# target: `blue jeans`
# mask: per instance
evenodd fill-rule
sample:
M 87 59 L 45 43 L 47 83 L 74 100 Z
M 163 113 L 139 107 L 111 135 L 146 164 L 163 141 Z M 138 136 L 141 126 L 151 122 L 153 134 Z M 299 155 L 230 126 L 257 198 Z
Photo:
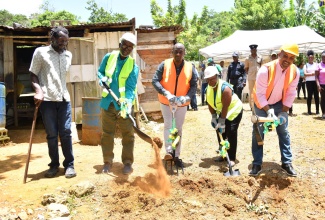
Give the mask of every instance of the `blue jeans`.
M 280 125 L 276 127 L 276 131 L 278 136 L 279 143 L 281 156 L 281 160 L 283 164 L 287 164 L 292 162 L 292 154 L 290 144 L 290 137 L 288 129 L 288 116 L 286 119 L 286 123 L 282 125 Z M 252 146 L 253 164 L 258 165 L 262 165 L 263 159 L 263 146 L 259 146 L 257 143 L 256 137 L 254 131 L 252 133 Z M 274 109 L 275 114 L 278 115 L 278 113 L 282 112 L 282 106 L 283 106 L 281 101 L 280 101 L 272 105 L 269 105 L 269 107 Z M 262 109 L 257 108 L 255 104 L 254 106 L 256 115 L 260 116 L 267 117 L 267 113 Z M 264 128 L 263 123 L 258 123 L 258 128 L 259 130 L 263 140 L 264 140 L 264 134 L 263 132 Z
M 59 167 L 60 165 L 59 159 L 58 142 L 58 135 L 60 138 L 61 146 L 63 154 L 65 158 L 63 165 L 66 169 L 70 167 L 74 168 L 74 159 L 72 146 L 71 127 L 71 106 L 70 102 L 61 102 L 43 101 L 40 106 L 40 111 L 42 115 L 42 118 L 45 129 L 46 130 L 49 154 L 51 161 L 47 166 L 54 167 Z

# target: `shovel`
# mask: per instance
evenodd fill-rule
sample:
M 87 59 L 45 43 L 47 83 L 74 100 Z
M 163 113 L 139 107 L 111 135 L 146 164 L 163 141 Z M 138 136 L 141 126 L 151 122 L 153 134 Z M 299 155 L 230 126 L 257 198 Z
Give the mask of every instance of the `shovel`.
M 178 135 L 178 131 L 176 127 L 176 124 L 175 113 L 177 109 L 177 105 L 175 104 L 170 104 L 170 109 L 172 113 L 172 127 L 170 130 L 170 140 L 172 144 L 173 153 L 173 157 L 175 156 L 175 151 L 180 139 L 180 136 Z M 183 175 L 184 173 L 184 166 L 182 161 L 183 160 L 178 158 L 178 161 L 174 158 L 172 158 L 168 160 L 165 159 L 165 168 L 167 172 L 167 166 L 168 162 L 170 162 L 171 172 L 173 169 L 173 161 L 175 165 L 176 166 L 177 174 L 179 173 L 178 168 L 181 168 L 182 172 Z
M 228 176 L 226 177 L 233 176 L 239 176 L 240 174 L 239 169 L 237 169 L 233 170 L 231 164 L 227 151 L 227 149 L 224 149 L 227 160 L 228 166 L 229 167 L 228 171 L 224 173 L 224 176 Z M 228 144 L 229 147 L 229 142 L 226 140 L 224 140 L 220 132 L 219 131 L 218 129 L 217 131 L 218 135 L 221 141 L 222 142 L 220 142 L 222 146 L 226 144 Z
M 159 139 L 160 140 L 156 140 L 159 138 L 152 138 L 148 135 L 141 131 L 136 125 L 136 123 L 133 117 L 134 116 L 132 116 L 128 114 L 128 118 L 132 121 L 133 125 L 133 127 L 138 136 L 145 141 L 153 146 L 154 144 L 158 146 L 160 148 L 163 146 L 160 144 L 163 142 Z M 118 97 L 116 95 L 106 83 L 102 81 L 102 83 L 103 85 L 117 103 L 118 105 L 122 105 L 121 104 Z M 157 143 L 158 142 L 160 143 Z

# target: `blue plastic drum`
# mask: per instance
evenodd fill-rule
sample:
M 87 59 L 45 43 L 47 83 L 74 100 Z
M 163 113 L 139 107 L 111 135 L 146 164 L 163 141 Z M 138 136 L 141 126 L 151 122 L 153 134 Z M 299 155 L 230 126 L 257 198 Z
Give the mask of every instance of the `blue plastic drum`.
M 0 82 L 0 128 L 5 128 L 6 122 L 6 98 L 5 100 L 6 96 L 6 91 L 4 82 Z

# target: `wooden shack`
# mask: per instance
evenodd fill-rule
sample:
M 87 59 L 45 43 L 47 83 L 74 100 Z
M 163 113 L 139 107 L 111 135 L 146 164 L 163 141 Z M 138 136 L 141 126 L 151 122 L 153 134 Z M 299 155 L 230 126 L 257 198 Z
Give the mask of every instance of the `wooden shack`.
M 132 32 L 137 34 L 138 44 L 132 54 L 141 70 L 141 82 L 145 87 L 145 91 L 140 100 L 140 104 L 145 113 L 156 112 L 160 112 L 160 110 L 157 94 L 151 83 L 153 75 L 159 64 L 165 59 L 171 57 L 171 51 L 173 46 L 176 41 L 176 36 L 184 29 L 180 26 L 172 26 L 159 28 L 155 29 L 151 27 L 146 26 L 135 30 L 135 17 L 127 22 L 113 23 L 104 23 L 72 25 L 67 21 L 62 21 L 54 22 L 51 26 L 60 25 L 64 25 L 69 31 L 70 40 L 69 38 L 68 50 L 73 53 L 72 65 L 67 76 L 67 86 L 71 97 L 72 113 L 72 120 L 78 124 L 82 124 L 82 109 L 83 97 L 100 97 L 101 93 L 101 89 L 98 85 L 97 74 L 97 70 L 104 55 L 109 52 L 118 49 L 120 37 L 126 32 Z M 33 118 L 34 102 L 33 100 L 34 92 L 31 86 L 29 68 L 35 48 L 49 44 L 49 34 L 51 27 L 45 26 L 41 26 L 33 28 L 0 26 L 0 82 L 5 82 L 7 96 L 7 120 L 11 118 L 12 122 L 15 126 L 19 125 L 20 118 Z M 8 115 L 8 110 L 13 113 Z
M 73 113 L 73 119 L 77 124 L 81 123 L 82 115 L 82 97 L 99 97 L 102 89 L 98 86 L 97 75 L 97 69 L 102 59 L 105 54 L 119 48 L 119 38 L 126 32 L 131 32 L 135 33 L 135 17 L 128 22 L 112 23 L 103 23 L 76 25 L 63 24 L 69 31 L 70 38 L 68 48 L 73 53 L 72 65 L 69 73 L 67 77 L 67 84 L 71 97 L 71 102 Z M 13 110 L 13 122 L 15 126 L 19 125 L 19 118 L 32 117 L 34 109 L 33 102 L 34 91 L 31 86 L 29 70 L 31 60 L 35 49 L 40 46 L 49 45 L 49 34 L 51 27 L 44 26 L 32 28 L 0 26 L 0 81 L 5 82 L 7 95 L 6 99 L 7 103 L 7 110 Z M 136 51 L 134 51 L 132 56 L 136 58 Z
M 173 26 L 163 27 L 155 29 L 150 26 L 140 26 L 136 29 L 138 42 L 137 48 L 137 52 L 140 57 L 145 63 L 145 65 L 141 65 L 141 80 L 145 88 L 145 93 L 141 95 L 140 104 L 143 109 L 146 113 L 156 112 L 160 112 L 160 105 L 158 99 L 157 91 L 153 88 L 152 83 L 152 79 L 155 72 L 159 64 L 166 59 L 172 57 L 172 54 L 171 54 L 174 43 L 175 44 L 177 36 L 183 29 L 180 25 Z

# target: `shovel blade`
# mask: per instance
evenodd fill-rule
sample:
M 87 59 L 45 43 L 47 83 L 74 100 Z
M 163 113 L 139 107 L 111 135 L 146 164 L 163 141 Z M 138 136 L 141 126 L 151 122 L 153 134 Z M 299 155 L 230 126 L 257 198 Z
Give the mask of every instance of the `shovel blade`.
M 231 176 L 240 176 L 241 175 L 239 169 L 232 170 L 232 169 L 224 173 L 224 176 L 228 177 Z

